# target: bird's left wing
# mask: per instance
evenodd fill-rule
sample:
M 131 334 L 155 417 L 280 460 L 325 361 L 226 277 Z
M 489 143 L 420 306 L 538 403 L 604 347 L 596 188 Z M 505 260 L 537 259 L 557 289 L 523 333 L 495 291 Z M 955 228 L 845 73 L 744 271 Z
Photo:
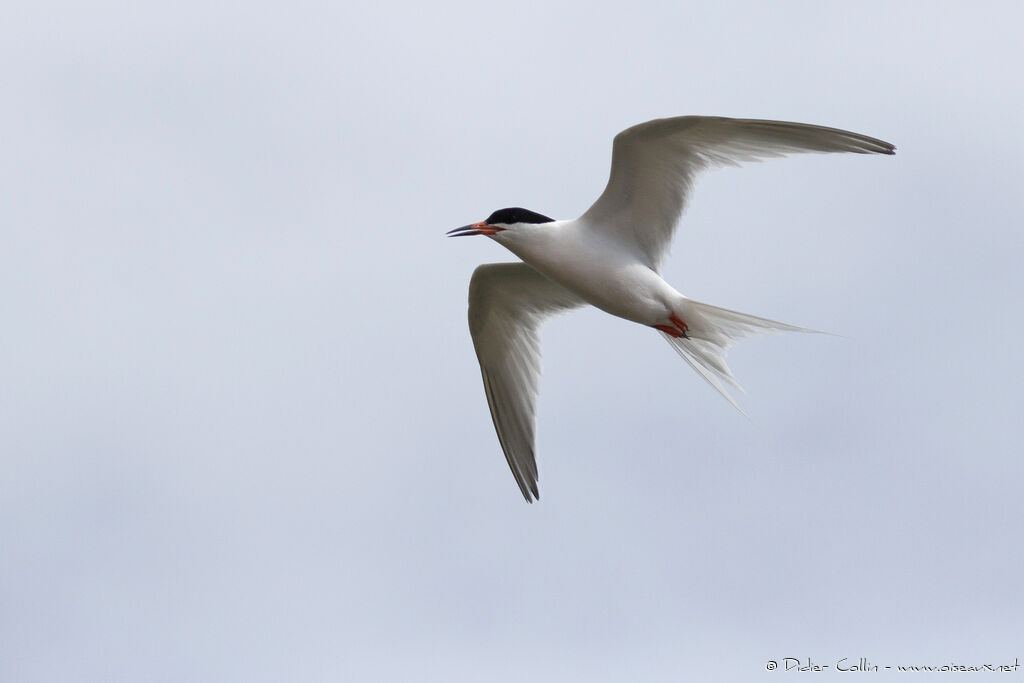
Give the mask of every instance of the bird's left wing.
M 472 276 L 469 292 L 469 326 L 480 365 L 487 400 L 498 438 L 511 470 L 527 503 L 539 497 L 537 482 L 538 476 L 534 451 L 535 409 L 540 373 L 539 327 L 544 317 L 583 305 L 581 298 L 541 274 L 525 263 L 500 263 L 479 266 Z
M 815 125 L 778 121 L 699 116 L 685 116 L 650 121 L 624 130 L 615 137 L 609 180 L 603 193 L 580 219 L 597 229 L 604 231 L 635 251 L 656 270 L 668 247 L 676 223 L 687 201 L 696 175 L 706 168 L 799 153 L 815 152 L 822 153 L 849 152 L 864 154 L 893 154 L 895 147 L 890 143 L 858 133 Z

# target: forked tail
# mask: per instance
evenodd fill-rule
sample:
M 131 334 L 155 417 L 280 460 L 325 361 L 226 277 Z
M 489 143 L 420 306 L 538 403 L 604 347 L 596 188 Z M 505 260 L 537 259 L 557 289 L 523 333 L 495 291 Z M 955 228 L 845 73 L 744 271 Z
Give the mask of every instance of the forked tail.
M 816 331 L 734 311 L 687 299 L 680 306 L 680 313 L 687 326 L 686 336 L 675 337 L 662 331 L 661 333 L 685 361 L 730 402 L 740 412 L 747 415 L 726 390 L 722 383 L 726 383 L 742 392 L 742 388 L 734 378 L 726 363 L 727 350 L 736 340 L 759 333 L 771 333 L 784 331 L 801 332 L 812 332 Z

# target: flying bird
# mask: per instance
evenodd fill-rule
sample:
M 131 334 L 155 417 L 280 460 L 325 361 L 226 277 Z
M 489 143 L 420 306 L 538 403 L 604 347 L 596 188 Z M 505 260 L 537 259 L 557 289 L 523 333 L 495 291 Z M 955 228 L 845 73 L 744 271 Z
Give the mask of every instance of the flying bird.
M 481 369 L 485 393 L 499 442 L 526 502 L 539 498 L 537 468 L 534 450 L 535 410 L 540 374 L 539 326 L 547 316 L 589 304 L 613 315 L 658 330 L 690 366 L 739 410 L 724 384 L 740 388 L 725 362 L 727 348 L 737 339 L 761 332 L 810 330 L 709 305 L 685 297 L 660 277 L 659 270 L 698 173 L 707 168 L 807 152 L 829 153 L 894 154 L 895 145 L 864 135 L 823 126 L 777 121 L 697 116 L 685 116 L 648 121 L 624 130 L 614 137 L 610 177 L 602 194 L 584 214 L 573 220 L 556 220 L 524 208 L 498 209 L 484 220 L 449 231 L 448 236 L 486 235 L 520 258 L 521 262 L 480 265 L 474 272 L 469 287 L 469 327 Z

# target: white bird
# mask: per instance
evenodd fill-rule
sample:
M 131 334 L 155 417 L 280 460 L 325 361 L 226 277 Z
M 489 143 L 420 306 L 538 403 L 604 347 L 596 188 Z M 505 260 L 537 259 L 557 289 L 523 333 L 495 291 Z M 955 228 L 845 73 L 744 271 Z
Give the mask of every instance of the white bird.
M 545 317 L 589 303 L 611 314 L 659 330 L 686 362 L 738 409 L 722 382 L 740 389 L 725 362 L 727 349 L 736 339 L 760 332 L 810 330 L 701 303 L 685 297 L 661 278 L 659 268 L 698 173 L 706 168 L 805 152 L 895 153 L 893 144 L 853 132 L 801 123 L 699 116 L 687 116 L 654 120 L 628 128 L 614 138 L 610 176 L 604 192 L 582 216 L 573 220 L 555 220 L 526 209 L 508 208 L 495 211 L 485 220 L 449 231 L 450 236 L 486 235 L 513 252 L 523 262 L 480 265 L 473 274 L 469 290 L 469 326 L 481 369 L 486 397 L 500 444 L 526 502 L 539 497 L 534 449 L 535 408 L 540 372 L 539 325 Z

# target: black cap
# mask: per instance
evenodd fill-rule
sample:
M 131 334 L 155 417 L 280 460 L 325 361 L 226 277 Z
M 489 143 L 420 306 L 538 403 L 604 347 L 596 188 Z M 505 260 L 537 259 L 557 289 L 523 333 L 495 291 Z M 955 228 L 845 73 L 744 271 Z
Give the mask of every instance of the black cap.
M 526 209 L 515 207 L 517 208 L 505 208 L 493 212 L 484 222 L 489 225 L 502 224 L 530 223 L 536 224 L 553 222 L 555 220 L 540 214 Z

